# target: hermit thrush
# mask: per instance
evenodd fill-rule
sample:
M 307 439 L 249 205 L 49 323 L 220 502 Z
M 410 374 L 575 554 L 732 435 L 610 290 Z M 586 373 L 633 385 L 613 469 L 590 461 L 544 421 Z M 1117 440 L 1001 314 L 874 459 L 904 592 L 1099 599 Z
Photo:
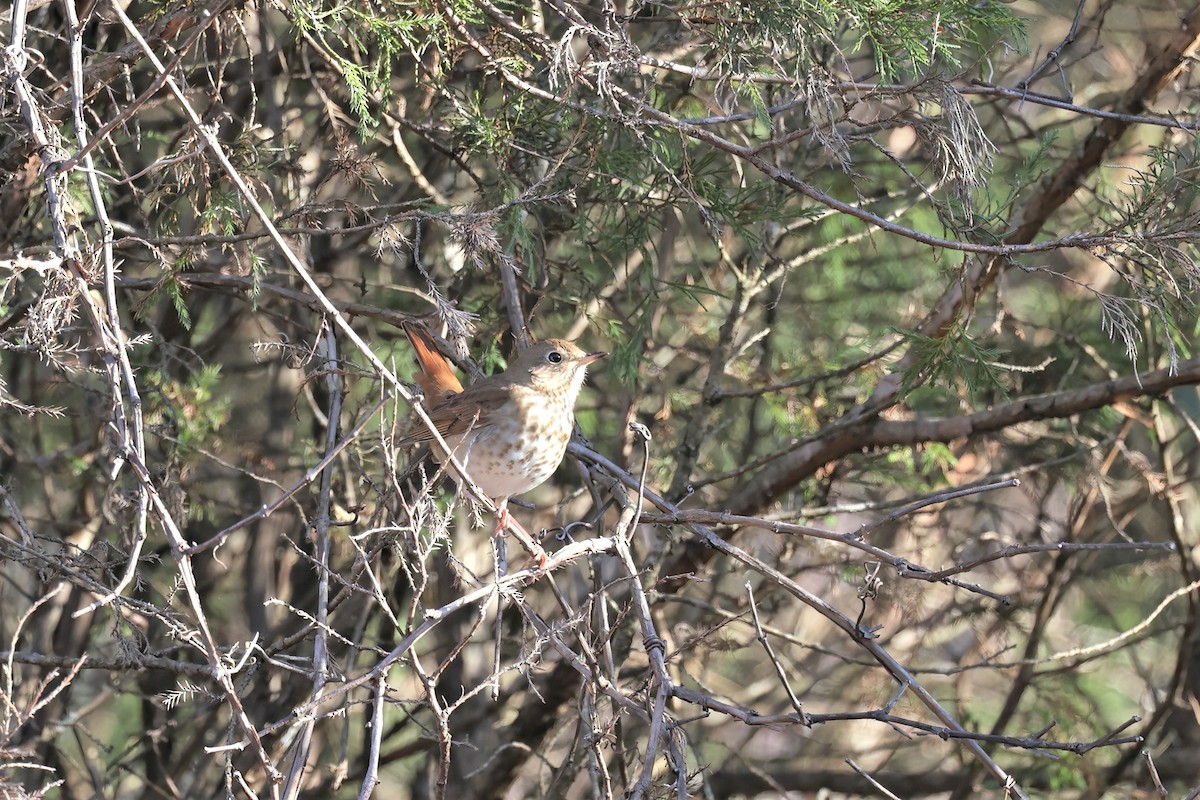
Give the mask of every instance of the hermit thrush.
M 574 407 L 586 375 L 587 365 L 608 354 L 603 352 L 586 353 L 572 343 L 561 339 L 548 339 L 522 351 L 503 373 L 485 377 L 464 389 L 422 325 L 407 323 L 403 325 L 422 369 L 417 381 L 425 393 L 429 417 L 473 482 L 497 505 L 498 532 L 518 528 L 507 513 L 508 498 L 528 491 L 548 480 L 562 460 L 574 426 Z M 398 445 L 430 441 L 433 437 L 427 428 L 419 425 L 399 440 Z

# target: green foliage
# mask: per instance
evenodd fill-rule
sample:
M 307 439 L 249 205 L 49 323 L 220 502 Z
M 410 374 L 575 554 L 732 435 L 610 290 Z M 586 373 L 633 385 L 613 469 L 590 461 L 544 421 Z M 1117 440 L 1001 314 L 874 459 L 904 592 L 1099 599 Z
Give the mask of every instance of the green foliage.
M 865 50 L 869 52 L 883 81 L 910 79 L 936 63 L 955 68 L 979 58 L 997 39 L 1022 37 L 1022 21 L 1001 4 L 971 2 L 967 0 L 883 0 L 856 0 L 849 2 L 769 0 L 755 3 L 723 2 L 705 4 L 703 13 L 693 16 L 713 39 L 732 73 L 752 72 L 765 61 L 777 61 L 787 74 L 800 77 L 813 67 L 817 55 L 831 46 L 846 60 Z M 778 61 L 780 51 L 790 54 L 789 61 Z
M 1107 223 L 1109 231 L 1124 231 L 1113 244 L 1092 251 L 1110 265 L 1120 281 L 1116 289 L 1099 297 L 1105 331 L 1124 344 L 1128 359 L 1135 360 L 1142 337 L 1143 319 L 1158 327 L 1172 364 L 1192 353 L 1191 336 L 1183 332 L 1196 321 L 1196 290 L 1200 283 L 1200 268 L 1197 264 L 1198 251 L 1190 233 L 1200 227 L 1200 182 L 1195 177 L 1200 165 L 1200 147 L 1190 138 L 1177 145 L 1152 147 L 1146 167 L 1122 172 L 1126 180 L 1108 190 L 1116 196 L 1113 203 L 1103 206 L 1101 219 Z
M 269 267 L 269 262 L 257 252 L 251 252 L 249 256 L 250 266 L 250 273 L 252 281 L 250 295 L 252 302 L 252 308 L 257 308 L 257 305 L 261 290 L 261 282 L 266 275 Z
M 912 331 L 894 330 L 913 349 L 914 363 L 905 371 L 902 381 L 903 392 L 908 395 L 921 385 L 951 388 L 955 393 L 963 392 L 976 404 L 993 395 L 1007 398 L 1007 390 L 1002 380 L 1003 371 L 996 362 L 1005 351 L 984 346 L 960 324 L 955 324 L 939 338 L 922 336 Z
M 621 384 L 628 386 L 637 386 L 642 360 L 642 355 L 645 351 L 646 318 L 644 314 L 636 317 L 637 324 L 627 332 L 617 320 L 608 320 L 606 339 L 613 342 L 607 367 Z
M 360 136 L 366 138 L 378 123 L 377 112 L 386 105 L 391 96 L 393 71 L 402 55 L 418 56 L 444 36 L 441 17 L 422 12 L 426 4 L 389 0 L 380 7 L 338 2 L 287 2 L 286 10 L 301 36 L 310 36 L 321 45 L 322 54 L 336 65 L 348 91 L 349 107 L 358 120 Z
M 1009 42 L 1023 35 L 1023 23 L 1002 4 L 971 2 L 967 0 L 918 0 L 888 0 L 884 2 L 863 3 L 861 7 L 851 11 L 860 33 L 859 44 L 870 44 L 876 68 L 885 81 L 920 75 L 930 66 L 941 65 L 954 69 L 979 58 L 1000 38 Z
M 1103 217 L 1114 228 L 1122 228 L 1128 219 L 1138 222 L 1135 232 L 1144 236 L 1153 233 L 1176 233 L 1194 229 L 1200 225 L 1200 181 L 1197 176 L 1200 165 L 1200 145 L 1192 136 L 1149 148 L 1146 167 L 1120 170 L 1119 194 L 1113 200 L 1120 205 L 1103 206 Z
M 479 365 L 485 374 L 491 374 L 502 371 L 506 368 L 507 364 L 499 341 L 492 340 L 478 360 Z
M 194 370 L 181 379 L 148 368 L 144 373 L 147 385 L 153 389 L 147 396 L 145 416 L 148 425 L 160 430 L 186 450 L 209 447 L 212 435 L 223 427 L 228 420 L 232 400 L 221 381 L 221 365 L 209 364 Z
M 165 271 L 155 286 L 135 308 L 138 316 L 144 316 L 147 310 L 155 307 L 159 301 L 165 297 L 170 301 L 182 326 L 190 330 L 192 326 L 192 319 L 184 297 L 185 289 L 177 277 L 182 273 L 190 270 L 193 266 L 191 254 L 185 253 L 180 255 L 170 269 Z
M 240 231 L 245 214 L 245 209 L 239 194 L 230 190 L 214 190 L 209 197 L 206 205 L 198 209 L 198 221 L 201 232 L 231 235 Z
M 1087 782 L 1085 772 L 1076 765 L 1066 762 L 1061 762 L 1050 768 L 1050 774 L 1048 782 L 1048 788 L 1055 792 L 1073 789 L 1081 790 L 1087 788 Z

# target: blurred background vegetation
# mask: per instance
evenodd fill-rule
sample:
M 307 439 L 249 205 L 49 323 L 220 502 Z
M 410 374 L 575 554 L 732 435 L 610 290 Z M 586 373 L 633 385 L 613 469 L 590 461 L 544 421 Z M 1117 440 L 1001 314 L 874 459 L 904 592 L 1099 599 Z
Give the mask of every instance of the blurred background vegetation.
M 1029 0 L 662 2 L 617 0 L 131 3 L 18 0 L 4 16 L 6 78 L 0 135 L 0 797 L 772 797 L 1119 798 L 1200 792 L 1200 644 L 1197 640 L 1197 282 L 1196 7 L 1181 3 Z M 576 415 L 586 439 L 515 516 L 545 535 L 553 572 L 509 581 L 498 621 L 488 520 L 416 454 L 390 446 L 410 421 L 412 356 L 398 323 L 424 319 L 468 377 L 497 370 L 528 337 L 563 336 L 612 355 L 594 369 Z M 653 496 L 634 514 L 642 467 Z M 554 557 L 594 538 L 593 554 Z M 526 566 L 512 543 L 510 573 Z

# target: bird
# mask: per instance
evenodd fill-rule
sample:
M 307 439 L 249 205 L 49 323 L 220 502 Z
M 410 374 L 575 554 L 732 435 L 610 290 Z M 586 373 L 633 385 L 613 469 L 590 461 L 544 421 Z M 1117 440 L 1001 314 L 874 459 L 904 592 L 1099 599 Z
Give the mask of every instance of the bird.
M 507 511 L 509 498 L 528 492 L 550 478 L 562 460 L 574 428 L 574 409 L 590 364 L 608 355 L 604 352 L 586 352 L 571 342 L 554 338 L 535 343 L 519 353 L 505 371 L 478 380 L 465 389 L 437 348 L 425 325 L 406 321 L 402 326 L 414 350 L 420 371 L 416 379 L 425 396 L 428 417 L 472 482 L 495 503 L 497 511 L 496 536 L 513 530 L 528 549 L 532 543 L 519 535 L 525 533 Z M 396 442 L 400 446 L 433 441 L 432 433 L 424 424 L 413 427 Z M 533 554 L 543 568 L 547 556 L 535 543 Z M 445 456 L 434 451 L 440 462 Z

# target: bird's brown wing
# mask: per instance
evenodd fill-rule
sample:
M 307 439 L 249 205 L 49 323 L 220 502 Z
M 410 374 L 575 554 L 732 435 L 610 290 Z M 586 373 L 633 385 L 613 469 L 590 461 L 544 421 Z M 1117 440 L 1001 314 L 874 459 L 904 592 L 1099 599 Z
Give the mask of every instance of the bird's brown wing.
M 428 410 L 430 418 L 441 435 L 445 437 L 482 429 L 494 424 L 494 412 L 507 404 L 513 387 L 497 375 L 482 380 L 459 393 L 447 395 L 436 401 Z M 426 426 L 420 423 L 404 435 L 396 444 L 401 445 L 432 441 L 432 435 Z

